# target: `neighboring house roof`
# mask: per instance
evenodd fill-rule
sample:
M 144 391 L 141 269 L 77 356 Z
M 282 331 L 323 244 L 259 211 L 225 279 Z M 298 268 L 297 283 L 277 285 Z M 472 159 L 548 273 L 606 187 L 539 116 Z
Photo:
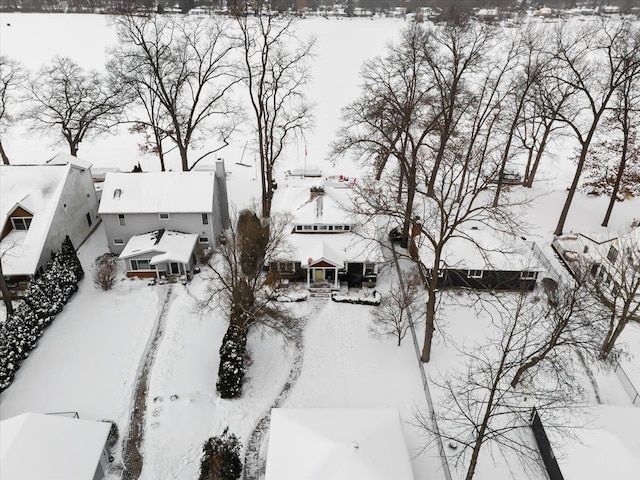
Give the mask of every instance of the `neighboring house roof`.
M 27 413 L 0 421 L 0 477 L 4 480 L 31 480 L 54 479 L 77 480 L 93 480 L 99 461 L 107 440 L 110 429 L 110 423 L 34 413 Z
M 461 230 L 459 234 L 449 239 L 444 247 L 441 258 L 441 268 L 456 269 L 520 271 L 518 270 L 539 271 L 544 268 L 532 253 L 531 242 L 526 241 L 519 237 L 499 233 L 487 227 Z M 422 238 L 418 237 L 420 259 L 428 267 L 432 264 L 433 250 L 429 242 Z
M 349 224 L 352 220 L 347 210 L 350 204 L 350 189 L 346 187 L 324 187 L 324 193 L 311 200 L 310 188 L 316 186 L 312 181 L 304 185 L 288 186 L 277 196 L 272 210 L 290 212 L 292 216 L 292 223 L 301 225 L 324 224 Z
M 150 260 L 150 265 L 155 265 L 166 262 L 171 262 L 188 263 L 193 252 L 198 236 L 197 234 L 189 234 L 168 230 L 161 229 L 156 231 L 133 236 L 129 241 L 120 255 L 120 258 L 126 258 L 137 257 L 145 254 L 154 253 Z
M 46 162 L 47 164 L 52 165 L 65 165 L 69 164 L 73 166 L 82 170 L 88 169 L 92 167 L 91 163 L 87 161 L 71 155 L 64 153 L 59 153 L 51 159 Z
M 129 173 L 107 172 L 98 214 L 154 213 L 185 213 L 212 212 L 214 194 L 215 172 L 155 172 Z
M 25 231 L 12 230 L 0 243 L 0 254 L 2 258 L 3 273 L 8 276 L 34 274 L 39 260 L 67 177 L 71 168 L 70 164 L 60 165 L 0 165 L 0 229 L 4 228 L 14 210 L 19 206 L 33 215 L 29 229 Z
M 317 408 L 273 408 L 271 414 L 265 480 L 308 480 L 321 478 L 325 480 L 413 480 L 414 478 L 398 410 L 394 408 Z

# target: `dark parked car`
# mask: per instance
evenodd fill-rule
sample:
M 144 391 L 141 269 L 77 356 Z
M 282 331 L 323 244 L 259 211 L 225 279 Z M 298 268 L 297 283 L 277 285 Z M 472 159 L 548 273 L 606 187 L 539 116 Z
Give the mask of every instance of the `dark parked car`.
M 389 232 L 388 237 L 389 235 L 389 240 L 393 243 L 400 243 L 402 240 L 402 233 L 398 227 L 393 227 Z

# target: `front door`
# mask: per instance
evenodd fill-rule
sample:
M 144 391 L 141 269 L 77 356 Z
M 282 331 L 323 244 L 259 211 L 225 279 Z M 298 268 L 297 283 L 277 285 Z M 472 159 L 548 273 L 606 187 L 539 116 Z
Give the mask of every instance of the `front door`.
M 317 281 L 323 281 L 324 279 L 324 270 L 322 269 L 315 269 L 314 272 L 314 280 Z
M 180 274 L 180 268 L 178 263 L 174 262 L 173 262 L 171 263 L 170 264 L 170 272 L 172 275 L 176 275 Z

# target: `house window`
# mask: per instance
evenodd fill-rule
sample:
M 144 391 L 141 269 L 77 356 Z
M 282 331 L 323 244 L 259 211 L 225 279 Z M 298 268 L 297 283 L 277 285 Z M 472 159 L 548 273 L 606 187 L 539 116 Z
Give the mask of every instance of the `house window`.
M 617 259 L 618 255 L 618 250 L 613 246 L 611 246 L 609 250 L 607 255 L 607 259 L 612 263 L 615 263 Z
M 208 244 L 209 242 L 209 238 L 205 236 L 200 236 L 198 240 L 200 244 Z
M 169 220 L 170 217 L 168 213 L 160 213 L 159 216 L 160 219 L 163 220 Z
M 300 225 L 296 225 L 295 230 L 298 231 L 302 231 L 303 227 Z
M 350 230 L 350 226 L 349 225 L 345 225 L 344 227 L 344 231 L 348 231 Z
M 277 262 L 276 264 L 276 268 L 278 272 L 283 273 L 291 273 L 295 272 L 295 262 Z
M 202 224 L 204 225 L 208 225 L 209 223 L 209 218 L 207 213 L 203 213 L 201 214 L 202 220 Z
M 313 225 L 313 230 L 316 231 L 318 230 L 318 226 L 317 225 Z
M 370 276 L 375 274 L 375 263 L 365 263 L 364 274 L 366 276 Z
M 343 226 L 341 225 L 336 225 L 335 227 L 334 225 L 334 230 L 337 231 L 341 231 L 343 230 Z
M 330 225 L 329 227 L 328 225 L 328 230 L 331 231 L 333 231 L 334 227 Z
M 28 217 L 13 217 L 11 219 L 13 226 L 14 229 L 19 230 L 23 230 L 25 231 L 29 229 L 32 219 Z
M 125 215 L 123 214 L 118 214 L 118 217 L 119 225 L 123 227 L 126 226 L 126 222 Z
M 91 226 L 93 222 L 92 221 L 91 214 L 89 211 L 86 215 L 86 219 L 89 227 Z
M 482 278 L 483 276 L 483 271 L 481 270 L 468 270 L 467 273 L 467 277 L 470 278 Z
M 304 225 L 303 228 L 303 230 L 308 231 L 313 230 L 313 227 L 309 225 Z
M 114 238 L 113 243 L 116 245 L 124 245 L 124 239 L 120 238 Z
M 537 278 L 538 272 L 530 271 L 522 271 L 520 275 L 520 279 L 526 280 L 535 279 Z
M 118 188 L 114 190 L 113 198 L 120 198 L 122 193 L 122 190 Z
M 321 231 L 325 231 L 327 230 L 327 226 L 325 225 L 321 225 L 317 228 Z
M 131 260 L 131 270 L 151 270 L 151 266 L 150 265 L 149 260 Z

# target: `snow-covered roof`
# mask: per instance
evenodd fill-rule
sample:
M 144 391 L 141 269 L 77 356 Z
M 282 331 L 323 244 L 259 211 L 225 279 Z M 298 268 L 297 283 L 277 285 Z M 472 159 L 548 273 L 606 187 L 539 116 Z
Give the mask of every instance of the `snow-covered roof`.
M 197 234 L 191 234 L 162 229 L 144 234 L 136 235 L 130 238 L 120 255 L 121 259 L 135 257 L 150 253 L 154 253 L 150 260 L 150 265 L 155 265 L 166 262 L 171 262 L 188 263 L 193 252 L 198 236 Z
M 20 207 L 33 215 L 29 229 L 25 231 L 13 230 L 0 242 L 0 254 L 2 258 L 3 273 L 8 276 L 19 275 L 30 275 L 34 274 L 67 177 L 71 168 L 69 164 L 62 165 L 0 165 L 0 228 L 4 227 L 9 220 L 9 216 L 16 208 Z
M 542 265 L 535 257 L 530 243 L 519 237 L 501 234 L 487 227 L 462 230 L 448 240 L 444 247 L 441 259 L 441 267 L 453 269 L 465 269 L 519 271 L 521 270 L 536 271 L 542 270 Z M 427 267 L 432 263 L 433 251 L 429 242 L 424 239 L 419 239 L 419 256 Z
M 87 161 L 73 156 L 65 153 L 59 153 L 55 156 L 46 162 L 50 165 L 65 165 L 69 164 L 81 170 L 86 170 L 91 168 L 92 164 Z
M 413 480 L 413 474 L 399 414 L 397 408 L 273 408 L 271 412 L 271 420 L 266 468 L 266 480 L 309 480 L 313 479 L 332 480 Z
M 637 438 L 640 427 L 640 408 L 631 406 L 598 405 L 589 408 L 584 412 L 572 412 L 570 424 L 585 424 L 586 428 L 578 428 L 571 430 L 576 438 L 564 436 L 552 430 L 548 432 L 552 446 L 564 479 L 569 480 L 600 479 L 636 480 L 640 471 L 640 443 Z
M 214 194 L 215 172 L 151 172 L 133 173 L 109 172 L 106 175 L 98 214 L 139 213 L 197 213 L 212 212 Z
M 355 262 L 381 262 L 383 258 L 380 246 L 371 240 L 376 238 L 376 222 L 360 222 L 358 217 L 348 211 L 352 203 L 352 179 L 339 176 L 328 176 L 321 179 L 290 179 L 284 187 L 277 190 L 272 208 L 272 212 L 287 213 L 290 217 L 291 231 L 293 232 L 296 225 L 317 225 L 350 226 L 350 230 L 339 233 L 335 231 L 322 233 L 293 233 L 289 236 L 288 241 L 293 259 L 307 266 L 309 257 L 314 262 L 322 258 L 334 264 L 342 264 L 346 261 Z M 312 194 L 312 188 L 319 191 Z
M 26 413 L 0 422 L 0 477 L 4 480 L 39 480 L 46 479 L 89 480 L 93 479 L 110 430 L 110 423 L 78 419 L 59 416 L 33 413 Z

